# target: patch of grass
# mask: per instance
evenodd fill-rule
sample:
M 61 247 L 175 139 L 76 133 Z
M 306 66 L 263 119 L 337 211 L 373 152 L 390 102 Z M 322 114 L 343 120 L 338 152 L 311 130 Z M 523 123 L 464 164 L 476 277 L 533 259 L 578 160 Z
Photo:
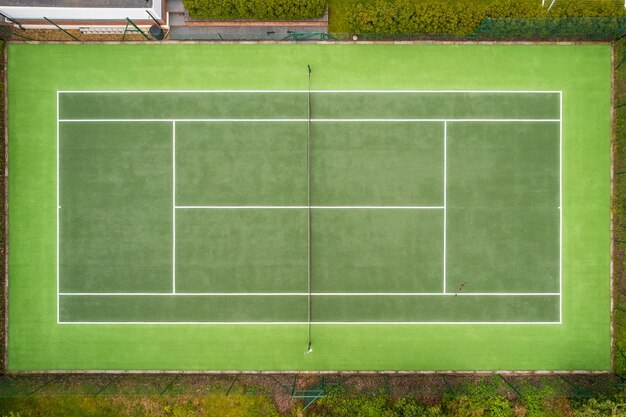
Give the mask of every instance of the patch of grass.
M 33 417 L 38 416 L 57 417 L 97 417 L 122 416 L 180 417 L 184 416 L 257 417 L 281 417 L 271 398 L 259 396 L 221 396 L 188 397 L 164 396 L 117 396 L 109 397 L 73 396 L 4 398 L 0 399 L 0 416 L 7 416 Z

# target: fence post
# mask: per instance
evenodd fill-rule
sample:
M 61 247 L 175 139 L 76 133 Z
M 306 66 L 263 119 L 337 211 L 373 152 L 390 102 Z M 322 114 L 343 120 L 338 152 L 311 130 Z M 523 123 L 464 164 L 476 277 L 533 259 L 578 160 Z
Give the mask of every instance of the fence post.
M 72 38 L 77 41 L 81 41 L 78 38 L 68 32 L 50 19 L 44 16 L 44 19 L 55 26 L 56 27 Z

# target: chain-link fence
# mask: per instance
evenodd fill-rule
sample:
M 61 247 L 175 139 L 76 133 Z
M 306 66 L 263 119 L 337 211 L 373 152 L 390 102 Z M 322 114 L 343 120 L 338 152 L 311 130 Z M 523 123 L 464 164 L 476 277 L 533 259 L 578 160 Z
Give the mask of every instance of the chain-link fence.
M 626 17 L 578 17 L 574 18 L 565 18 L 551 19 L 547 18 L 531 19 L 523 19 L 501 18 L 497 19 L 485 18 L 472 36 L 478 39 L 484 38 L 493 39 L 536 40 L 579 40 L 596 41 L 601 40 L 610 41 L 618 39 L 626 34 Z
M 487 18 L 483 20 L 474 32 L 465 34 L 425 33 L 366 33 L 344 34 L 330 34 L 331 38 L 337 40 L 410 40 L 445 41 L 608 41 L 606 42 L 618 40 L 626 35 L 626 17 L 578 17 L 551 19 L 546 18 L 526 19 L 502 18 Z
M 200 33 L 191 32 L 184 36 L 177 35 L 176 40 L 233 41 L 245 40 L 268 41 L 293 41 L 297 42 L 316 41 L 614 41 L 626 36 L 626 17 L 616 17 L 535 18 L 531 19 L 499 18 L 485 18 L 473 32 L 461 34 L 433 33 L 329 33 L 316 31 L 310 32 L 286 28 L 279 33 L 274 29 L 236 27 L 230 28 L 213 29 Z M 144 34 L 131 32 L 123 33 L 84 31 L 76 29 L 59 30 L 45 29 L 24 29 L 14 24 L 2 24 L 0 28 L 0 38 L 12 40 L 33 41 L 78 41 L 82 42 L 101 41 L 146 41 Z M 155 39 L 147 35 L 150 41 Z M 169 40 L 167 34 L 163 40 Z
M 600 395 L 609 395 L 622 392 L 624 386 L 621 378 L 610 373 L 567 374 L 537 373 L 497 373 L 350 373 L 328 374 L 297 373 L 221 374 L 162 373 L 137 374 L 133 373 L 71 374 L 43 373 L 43 374 L 0 375 L 0 397 L 57 396 L 143 396 L 246 395 L 297 398 L 302 391 L 320 390 L 326 394 L 336 392 L 349 396 L 369 396 L 412 397 L 421 399 L 438 398 L 445 396 L 503 396 L 509 398 L 537 395 L 563 397 L 590 397 Z

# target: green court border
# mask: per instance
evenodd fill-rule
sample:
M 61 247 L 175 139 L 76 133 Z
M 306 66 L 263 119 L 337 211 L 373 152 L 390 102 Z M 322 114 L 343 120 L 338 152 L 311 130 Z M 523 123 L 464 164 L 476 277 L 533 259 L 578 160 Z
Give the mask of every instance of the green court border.
M 9 144 L 9 302 L 8 367 L 9 371 L 57 370 L 545 370 L 610 370 L 610 173 L 611 45 L 152 45 L 8 45 Z M 563 90 L 563 325 L 472 325 L 314 326 L 315 353 L 305 357 L 306 326 L 210 326 L 56 325 L 56 313 L 56 135 L 56 90 L 98 90 L 303 89 L 306 82 L 301 70 L 309 63 L 316 68 L 315 89 L 523 90 Z M 158 68 L 159 73 L 148 74 L 146 69 Z

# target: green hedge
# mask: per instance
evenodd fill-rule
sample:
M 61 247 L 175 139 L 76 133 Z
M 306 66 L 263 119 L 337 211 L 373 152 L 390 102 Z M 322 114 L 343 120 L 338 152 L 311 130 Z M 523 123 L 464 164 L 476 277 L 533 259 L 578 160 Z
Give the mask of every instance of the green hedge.
M 353 5 L 348 15 L 348 21 L 351 32 L 360 33 L 441 33 L 456 34 L 473 33 L 483 19 L 485 10 L 479 6 L 466 8 L 459 5 L 452 5 L 436 2 L 417 3 L 413 0 L 376 0 L 375 2 L 367 4 L 360 3 Z
M 217 20 L 232 20 L 239 19 L 262 20 L 301 20 L 321 17 L 325 14 L 326 8 L 326 0 L 184 0 L 184 4 L 191 17 L 196 19 Z
M 474 33 L 484 18 L 553 18 L 620 16 L 626 15 L 623 2 L 614 0 L 558 0 L 550 11 L 541 5 L 541 0 L 500 0 L 491 2 L 475 3 L 461 1 L 457 2 L 449 1 L 445 2 L 429 0 L 425 1 L 413 0 L 379 0 L 371 1 L 363 0 L 348 7 L 346 19 L 350 33 L 391 33 L 470 34 Z

